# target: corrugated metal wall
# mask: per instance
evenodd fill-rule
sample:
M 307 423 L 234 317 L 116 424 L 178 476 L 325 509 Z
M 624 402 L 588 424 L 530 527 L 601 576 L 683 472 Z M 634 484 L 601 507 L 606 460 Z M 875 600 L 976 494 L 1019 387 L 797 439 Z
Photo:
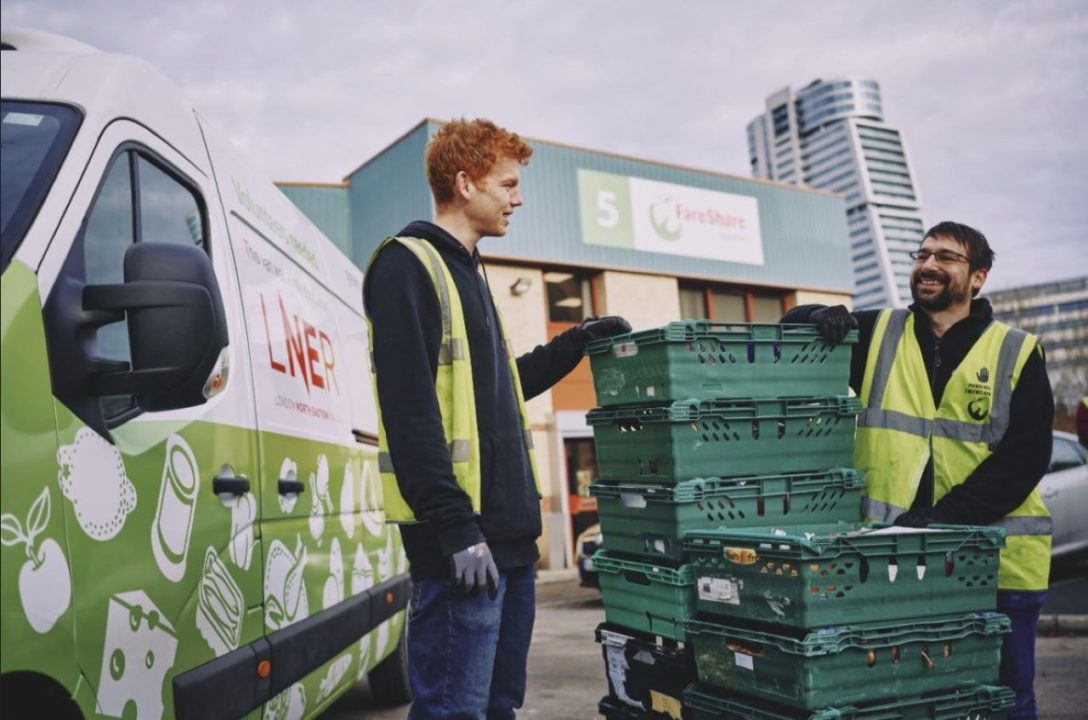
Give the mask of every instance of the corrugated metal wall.
M 351 255 L 351 210 L 347 187 L 280 184 L 279 188 L 308 218 L 346 254 Z
M 347 178 L 350 184 L 349 193 L 352 210 L 352 230 L 353 252 L 349 254 L 360 268 L 365 268 L 372 252 L 384 238 L 399 231 L 408 223 L 417 219 L 432 219 L 433 206 L 423 164 L 424 151 L 433 125 L 428 122 L 422 122 Z
M 537 263 L 568 264 L 716 279 L 733 282 L 816 289 L 850 293 L 853 289 L 844 203 L 840 197 L 756 181 L 605 154 L 533 140 L 534 156 L 522 173 L 525 204 L 515 215 L 507 238 L 486 238 L 480 248 L 486 255 L 518 258 Z M 582 243 L 577 172 L 580 168 L 754 197 L 758 201 L 764 260 L 763 266 L 623 249 Z M 396 232 L 411 220 L 432 218 L 433 208 L 423 166 L 423 155 L 427 141 L 438 125 L 425 120 L 348 177 L 348 187 L 351 257 L 363 268 L 375 246 L 387 235 Z

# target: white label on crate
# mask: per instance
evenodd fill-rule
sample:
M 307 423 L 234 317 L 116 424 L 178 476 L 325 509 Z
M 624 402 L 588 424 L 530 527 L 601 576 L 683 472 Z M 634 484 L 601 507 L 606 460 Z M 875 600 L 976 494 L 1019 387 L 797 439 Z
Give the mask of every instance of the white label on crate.
M 698 594 L 699 599 L 714 602 L 725 603 L 735 605 L 740 605 L 739 586 L 735 581 L 726 578 L 700 577 L 697 582 Z
M 651 398 L 656 396 L 656 391 L 655 386 L 646 386 L 645 390 L 645 394 L 647 398 Z
M 645 497 L 637 493 L 621 493 L 620 496 L 621 504 L 626 508 L 643 509 L 648 505 Z
M 625 342 L 623 343 L 618 343 L 613 346 L 613 353 L 616 358 L 632 357 L 638 354 L 639 349 L 637 343 L 633 342 Z
M 619 647 L 609 644 L 606 648 L 608 677 L 611 682 L 616 697 L 627 704 L 645 710 L 644 704 L 628 696 L 626 689 L 626 672 L 629 668 L 623 647 Z
M 739 652 L 735 652 L 735 663 L 738 668 L 743 668 L 749 670 L 754 670 L 754 666 L 753 657 L 744 653 Z
M 665 554 L 667 549 L 666 545 L 666 541 L 663 539 L 655 539 L 653 542 L 653 547 L 656 552 L 660 554 Z

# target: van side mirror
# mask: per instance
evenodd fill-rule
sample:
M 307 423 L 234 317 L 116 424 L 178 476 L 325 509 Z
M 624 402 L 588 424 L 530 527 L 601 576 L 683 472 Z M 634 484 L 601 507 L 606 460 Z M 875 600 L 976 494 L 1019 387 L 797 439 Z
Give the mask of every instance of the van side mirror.
M 81 420 L 105 438 L 110 436 L 99 398 L 133 394 L 138 410 L 156 411 L 189 407 L 206 403 L 204 388 L 229 340 L 223 303 L 209 255 L 199 247 L 174 243 L 138 242 L 127 248 L 123 262 L 124 284 L 83 285 L 82 244 L 78 238 L 44 307 L 53 388 L 55 396 Z M 127 318 L 131 362 L 100 357 L 96 337 L 98 328 Z
M 124 254 L 124 284 L 85 286 L 82 297 L 84 311 L 104 311 L 116 315 L 118 320 L 127 315 L 132 368 L 102 369 L 89 375 L 87 391 L 92 396 L 135 395 L 137 404 L 142 410 L 157 411 L 189 407 L 205 403 L 204 386 L 228 342 L 225 314 L 210 258 L 201 248 L 189 245 L 142 242 L 131 245 Z

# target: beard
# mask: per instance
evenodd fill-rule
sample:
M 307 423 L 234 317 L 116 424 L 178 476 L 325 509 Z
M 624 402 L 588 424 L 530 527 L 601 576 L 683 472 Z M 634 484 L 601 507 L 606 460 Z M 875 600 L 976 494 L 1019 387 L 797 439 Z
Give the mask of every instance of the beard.
M 968 288 L 955 284 L 949 276 L 943 273 L 928 271 L 918 271 L 911 276 L 910 287 L 913 300 L 924 310 L 932 312 L 939 312 L 945 310 L 953 304 L 960 304 L 968 299 Z M 941 289 L 937 294 L 924 297 L 919 293 L 922 279 L 929 280 L 935 280 L 941 284 Z

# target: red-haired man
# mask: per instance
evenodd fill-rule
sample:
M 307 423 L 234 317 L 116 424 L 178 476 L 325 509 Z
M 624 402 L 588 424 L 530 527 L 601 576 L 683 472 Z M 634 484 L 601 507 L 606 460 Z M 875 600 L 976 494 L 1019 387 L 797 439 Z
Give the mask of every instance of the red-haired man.
M 539 557 L 536 541 L 541 533 L 540 484 L 533 462 L 531 436 L 524 401 L 549 389 L 577 365 L 587 340 L 631 331 L 628 323 L 619 317 L 593 318 L 515 359 L 509 348 L 477 248 L 481 238 L 506 235 L 512 214 L 521 206 L 520 168 L 528 163 L 533 150 L 517 135 L 484 120 L 445 123 L 426 149 L 426 169 L 436 208 L 434 222 L 415 221 L 381 244 L 371 259 L 363 292 L 370 325 L 381 426 L 380 455 L 386 520 L 399 523 L 414 582 L 408 621 L 408 663 L 414 699 L 409 718 L 512 718 L 524 700 L 527 658 L 535 611 L 534 566 Z

